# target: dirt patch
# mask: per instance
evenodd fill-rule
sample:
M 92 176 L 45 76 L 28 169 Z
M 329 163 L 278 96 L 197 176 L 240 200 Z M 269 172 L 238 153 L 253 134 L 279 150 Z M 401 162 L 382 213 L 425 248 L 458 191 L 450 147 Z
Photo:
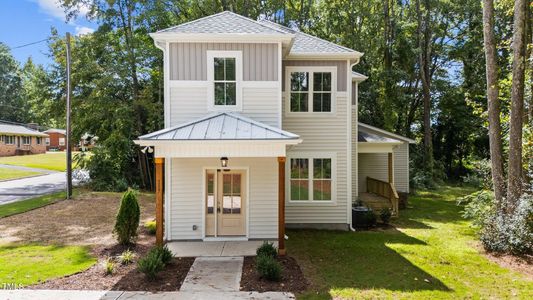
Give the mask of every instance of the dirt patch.
M 27 287 L 33 289 L 42 289 L 85 290 L 103 290 L 148 291 L 152 292 L 165 291 L 178 291 L 194 261 L 194 258 L 174 258 L 171 263 L 166 266 L 164 270 L 160 272 L 154 281 L 148 281 L 143 274 L 137 270 L 137 262 L 140 257 L 144 256 L 155 243 L 154 238 L 143 235 L 136 245 L 130 248 L 119 245 L 108 247 L 95 248 L 93 251 L 98 258 L 98 263 L 85 271 L 70 276 L 49 280 L 43 283 Z M 118 262 L 117 256 L 127 249 L 132 250 L 136 255 L 134 262 L 127 265 L 122 265 L 117 262 L 114 271 L 112 275 L 105 275 L 103 263 L 109 258 L 112 258 Z
M 260 292 L 275 291 L 290 292 L 297 293 L 305 290 L 308 284 L 300 268 L 295 259 L 289 256 L 279 257 L 277 259 L 283 268 L 282 279 L 280 282 L 272 282 L 260 277 L 256 270 L 255 257 L 245 257 L 244 260 L 241 282 L 241 290 L 246 291 L 256 291 Z
M 77 196 L 72 200 L 65 200 L 21 214 L 0 219 L 0 243 L 16 242 L 53 244 L 88 245 L 111 245 L 115 243 L 112 233 L 115 217 L 119 207 L 121 194 L 115 193 L 108 193 L 88 192 Z M 145 221 L 153 218 L 155 211 L 155 203 L 153 194 L 139 194 L 139 201 L 141 208 L 141 220 Z
M 521 273 L 527 276 L 531 280 L 533 280 L 533 256 L 530 255 L 528 256 L 519 257 L 511 255 L 506 254 L 490 253 L 484 252 L 485 256 L 490 260 L 496 263 L 502 267 Z

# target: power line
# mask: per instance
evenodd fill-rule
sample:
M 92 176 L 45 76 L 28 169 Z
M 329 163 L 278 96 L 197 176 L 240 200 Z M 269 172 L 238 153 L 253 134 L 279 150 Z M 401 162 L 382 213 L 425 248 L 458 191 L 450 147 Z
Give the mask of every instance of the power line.
M 47 41 L 50 39 L 48 38 L 34 42 L 18 46 L 14 47 L 11 47 L 11 49 L 16 49 L 21 48 L 32 45 L 37 44 L 42 42 Z

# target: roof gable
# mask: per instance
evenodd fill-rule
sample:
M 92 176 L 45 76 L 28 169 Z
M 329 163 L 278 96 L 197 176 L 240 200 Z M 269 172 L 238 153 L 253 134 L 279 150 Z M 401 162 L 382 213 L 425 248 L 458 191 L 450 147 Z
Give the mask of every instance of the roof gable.
M 222 34 L 226 33 L 233 34 L 268 34 L 283 35 L 287 33 L 264 25 L 256 21 L 229 11 L 226 11 L 198 19 L 172 27 L 158 31 L 157 33 L 174 33 L 197 34 L 204 34 L 215 33 Z

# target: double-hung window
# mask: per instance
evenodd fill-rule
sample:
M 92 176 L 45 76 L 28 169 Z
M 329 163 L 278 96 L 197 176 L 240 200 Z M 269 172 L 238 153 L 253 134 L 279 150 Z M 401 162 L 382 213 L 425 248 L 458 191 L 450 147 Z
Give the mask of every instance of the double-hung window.
M 289 110 L 291 113 L 312 112 L 320 113 L 321 112 L 332 112 L 334 99 L 333 94 L 333 85 L 335 74 L 334 69 L 327 67 L 318 71 L 308 67 L 302 68 L 292 68 L 294 69 L 289 68 L 289 84 L 290 88 L 289 103 Z
M 300 155 L 289 159 L 290 168 L 289 173 L 289 198 L 290 202 L 309 201 L 333 201 L 334 197 L 333 186 L 334 186 L 333 175 L 334 163 L 332 157 L 327 157 L 323 155 L 311 156 Z
M 4 139 L 6 145 L 11 145 L 15 144 L 15 140 L 14 136 L 5 136 Z
M 36 143 L 37 145 L 41 145 L 42 143 L 42 138 L 40 137 L 36 137 Z
M 31 137 L 27 136 L 23 136 L 22 139 L 22 144 L 25 145 L 30 145 L 31 143 Z
M 238 51 L 207 51 L 208 75 L 208 80 L 210 84 L 209 91 L 209 109 L 213 111 L 237 111 L 242 109 L 240 84 L 242 80 L 242 52 Z

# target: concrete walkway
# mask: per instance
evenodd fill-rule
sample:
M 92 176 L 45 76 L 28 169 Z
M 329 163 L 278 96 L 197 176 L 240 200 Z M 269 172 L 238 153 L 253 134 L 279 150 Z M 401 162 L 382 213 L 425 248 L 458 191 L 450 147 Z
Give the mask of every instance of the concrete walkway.
M 196 291 L 210 291 L 235 292 L 239 291 L 244 257 L 201 257 L 196 258 L 187 275 L 179 291 L 195 292 Z
M 37 299 L 42 300 L 116 300 L 137 299 L 150 300 L 173 299 L 193 300 L 214 299 L 226 300 L 239 299 L 274 300 L 282 300 L 295 299 L 294 295 L 289 293 L 273 292 L 260 293 L 256 292 L 183 292 L 167 292 L 153 293 L 140 291 L 136 292 L 112 291 L 94 291 L 64 290 L 0 290 L 0 299 L 4 300 L 33 300 Z

